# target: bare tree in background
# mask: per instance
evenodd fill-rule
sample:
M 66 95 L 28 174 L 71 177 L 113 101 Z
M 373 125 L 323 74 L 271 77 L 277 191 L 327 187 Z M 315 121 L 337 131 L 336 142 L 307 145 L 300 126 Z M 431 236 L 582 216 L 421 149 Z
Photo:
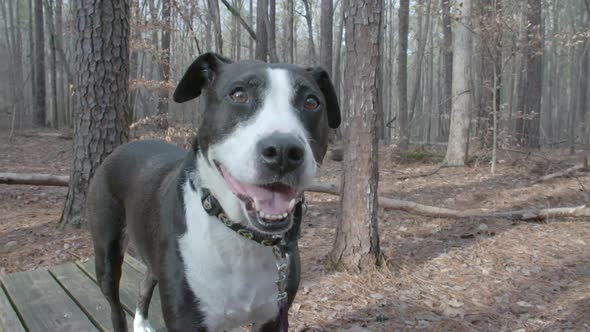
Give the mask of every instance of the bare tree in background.
M 403 150 L 408 148 L 410 139 L 408 115 L 407 82 L 407 61 L 409 22 L 409 0 L 400 0 L 399 19 L 399 41 L 398 64 L 398 93 L 399 99 L 398 116 L 399 140 L 399 147 Z
M 285 27 L 286 37 L 286 43 L 285 48 L 286 56 L 284 59 L 285 62 L 290 63 L 294 63 L 294 4 L 294 0 L 287 0 L 286 4 L 286 8 L 287 14 Z
M 450 116 L 452 108 L 452 93 L 453 71 L 453 51 L 452 24 L 450 8 L 450 0 L 441 0 L 442 21 L 443 39 L 443 75 L 442 104 L 441 106 L 438 120 L 439 124 L 439 139 L 446 140 L 448 137 L 448 119 Z
M 257 11 L 256 34 L 257 39 L 256 42 L 255 58 L 258 60 L 265 61 L 266 63 L 268 56 L 268 35 L 266 22 L 267 18 L 268 0 L 257 0 Z
M 171 19 L 171 12 L 172 0 L 162 0 L 162 20 L 164 24 L 161 37 L 161 51 L 160 68 L 161 72 L 160 75 L 164 85 L 160 88 L 160 92 L 158 100 L 158 114 L 168 113 L 169 109 L 169 94 L 168 85 L 170 78 L 170 49 L 172 24 Z M 217 14 L 219 10 L 219 8 L 217 4 Z
M 77 82 L 74 147 L 68 193 L 60 222 L 62 228 L 68 225 L 79 225 L 84 222 L 82 212 L 89 182 L 95 171 L 102 162 L 115 148 L 128 140 L 128 125 L 126 119 L 128 108 L 129 48 L 129 0 L 76 0 L 77 16 L 76 20 L 77 36 L 76 46 L 78 51 L 76 56 L 77 70 Z
M 344 102 L 348 103 L 349 114 L 347 131 L 344 144 L 345 149 L 341 184 L 342 188 L 339 221 L 333 248 L 329 255 L 330 262 L 337 269 L 358 272 L 369 269 L 381 264 L 382 257 L 380 252 L 377 213 L 378 173 L 378 150 L 377 123 L 379 116 L 379 73 L 382 11 L 383 7 L 383 0 L 365 0 L 361 1 L 347 1 L 346 40 L 346 48 L 347 58 L 345 74 L 347 97 Z
M 527 7 L 527 22 L 524 33 L 522 71 L 518 85 L 519 95 L 517 110 L 519 114 L 516 121 L 516 126 L 517 140 L 522 144 L 530 148 L 540 148 L 540 123 L 541 107 L 543 72 L 543 38 L 542 15 L 542 3 L 538 0 L 528 0 Z
M 215 51 L 219 53 L 223 53 L 223 42 L 221 24 L 219 4 L 219 0 L 208 0 L 208 8 L 211 22 L 213 27 L 215 44 Z
M 45 52 L 44 20 L 43 13 L 43 0 L 35 0 L 34 12 L 35 14 L 35 64 L 34 68 L 35 72 L 35 85 L 34 89 L 35 93 L 35 98 L 33 114 L 34 114 L 34 124 L 37 126 L 45 126 L 46 122 L 46 99 L 45 58 L 44 52 Z
M 306 21 L 308 30 L 308 60 L 311 65 L 317 63 L 317 58 L 314 39 L 313 29 L 312 14 L 310 2 L 312 0 L 302 0 L 305 8 L 305 12 L 304 17 Z
M 444 164 L 452 166 L 464 166 L 466 162 L 467 158 L 469 138 L 470 116 L 470 110 L 472 106 L 472 95 L 470 89 L 472 62 L 472 30 L 470 22 L 471 18 L 471 0 L 461 0 L 456 3 L 459 19 L 456 26 L 455 37 L 453 43 L 454 54 L 453 59 L 453 82 L 452 86 L 453 104 L 448 144 Z
M 333 14 L 334 11 L 333 6 L 333 0 L 321 0 L 320 39 L 320 64 L 328 73 L 332 78 L 332 59 L 333 37 L 333 23 L 334 25 Z

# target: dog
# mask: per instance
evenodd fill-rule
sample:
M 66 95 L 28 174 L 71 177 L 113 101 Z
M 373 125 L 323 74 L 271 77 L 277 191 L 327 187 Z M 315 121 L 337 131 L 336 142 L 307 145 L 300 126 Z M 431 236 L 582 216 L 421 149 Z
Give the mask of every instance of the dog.
M 135 331 L 153 331 L 147 318 L 149 304 L 154 288 L 158 283 L 165 325 L 168 331 L 222 332 L 250 324 L 253 331 L 285 331 L 286 312 L 294 299 L 299 285 L 300 262 L 297 242 L 302 212 L 301 203 L 304 189 L 311 184 L 327 150 L 329 128 L 337 128 L 342 120 L 334 88 L 326 71 L 319 67 L 308 68 L 287 64 L 271 64 L 253 60 L 234 62 L 216 53 L 204 53 L 190 65 L 176 87 L 173 96 L 174 102 L 183 103 L 201 96 L 205 104 L 202 121 L 191 150 L 187 151 L 161 141 L 135 141 L 121 146 L 106 158 L 93 177 L 87 197 L 87 220 L 94 244 L 97 281 L 110 306 L 113 330 L 127 331 L 125 316 L 119 297 L 119 283 L 127 244 L 131 242 L 147 270 L 139 292 L 133 326 Z

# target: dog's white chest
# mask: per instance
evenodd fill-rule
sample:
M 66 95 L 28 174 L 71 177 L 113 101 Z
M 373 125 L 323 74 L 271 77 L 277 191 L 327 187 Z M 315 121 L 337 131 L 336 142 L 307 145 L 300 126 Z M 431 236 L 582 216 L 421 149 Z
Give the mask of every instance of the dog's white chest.
M 187 220 L 187 231 L 179 240 L 179 248 L 184 262 L 186 275 L 189 286 L 199 300 L 199 307 L 205 316 L 205 322 L 209 330 L 214 332 L 233 329 L 245 324 L 266 322 L 277 316 L 277 291 L 275 282 L 277 275 L 272 249 L 245 239 L 227 228 L 218 221 L 207 215 L 201 207 L 199 195 L 187 187 L 184 194 Z

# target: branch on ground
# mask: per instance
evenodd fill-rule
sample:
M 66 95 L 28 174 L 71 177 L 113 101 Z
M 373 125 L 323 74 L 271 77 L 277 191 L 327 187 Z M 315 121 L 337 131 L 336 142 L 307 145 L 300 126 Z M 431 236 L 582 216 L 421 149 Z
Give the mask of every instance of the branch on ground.
M 481 209 L 459 210 L 426 205 L 409 201 L 400 200 L 379 196 L 378 201 L 379 205 L 385 209 L 390 209 L 402 211 L 412 214 L 417 215 L 436 218 L 452 218 L 456 219 L 471 218 L 479 218 L 490 217 L 530 221 L 564 217 L 590 217 L 590 209 L 584 205 L 572 207 L 551 208 L 541 209 L 527 209 L 507 211 L 502 211 Z M 0 184 L 11 184 L 68 187 L 69 176 L 63 176 L 47 174 L 29 174 L 7 173 L 0 173 Z M 328 183 L 315 183 L 308 188 L 307 191 L 335 195 L 340 195 L 340 189 L 336 184 Z
M 403 211 L 412 214 L 436 218 L 474 218 L 493 217 L 520 220 L 541 220 L 549 218 L 590 216 L 590 209 L 584 205 L 580 206 L 559 208 L 537 209 L 528 209 L 509 211 L 499 211 L 482 209 L 456 210 L 442 207 L 430 206 L 408 201 L 400 200 L 379 196 L 378 201 L 379 205 L 385 209 L 391 209 Z M 308 188 L 308 191 L 336 195 L 340 195 L 340 190 L 336 184 L 316 183 Z

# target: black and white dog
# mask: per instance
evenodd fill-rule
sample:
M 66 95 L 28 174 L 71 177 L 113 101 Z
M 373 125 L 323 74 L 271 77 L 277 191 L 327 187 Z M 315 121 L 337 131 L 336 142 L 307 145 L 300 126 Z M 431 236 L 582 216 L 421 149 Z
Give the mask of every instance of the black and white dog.
M 290 257 L 286 289 L 289 307 L 298 288 L 300 268 L 297 242 L 303 190 L 312 182 L 327 149 L 328 128 L 337 128 L 340 123 L 340 112 L 334 89 L 326 72 L 320 68 L 302 68 L 294 65 L 244 61 L 235 63 L 214 53 L 206 53 L 197 58 L 190 66 L 176 88 L 173 100 L 182 103 L 203 95 L 205 99 L 204 117 L 191 151 L 186 151 L 163 142 L 153 141 L 136 141 L 120 147 L 110 155 L 96 172 L 90 186 L 87 203 L 88 221 L 95 249 L 97 278 L 101 289 L 110 305 L 114 331 L 126 331 L 126 321 L 119 297 L 119 284 L 126 245 L 130 239 L 148 269 L 140 289 L 134 321 L 134 331 L 153 331 L 147 319 L 148 307 L 154 287 L 158 282 L 166 326 L 169 331 L 227 331 L 252 323 L 255 331 L 280 331 L 276 259 L 271 247 L 263 245 L 281 238 Z

